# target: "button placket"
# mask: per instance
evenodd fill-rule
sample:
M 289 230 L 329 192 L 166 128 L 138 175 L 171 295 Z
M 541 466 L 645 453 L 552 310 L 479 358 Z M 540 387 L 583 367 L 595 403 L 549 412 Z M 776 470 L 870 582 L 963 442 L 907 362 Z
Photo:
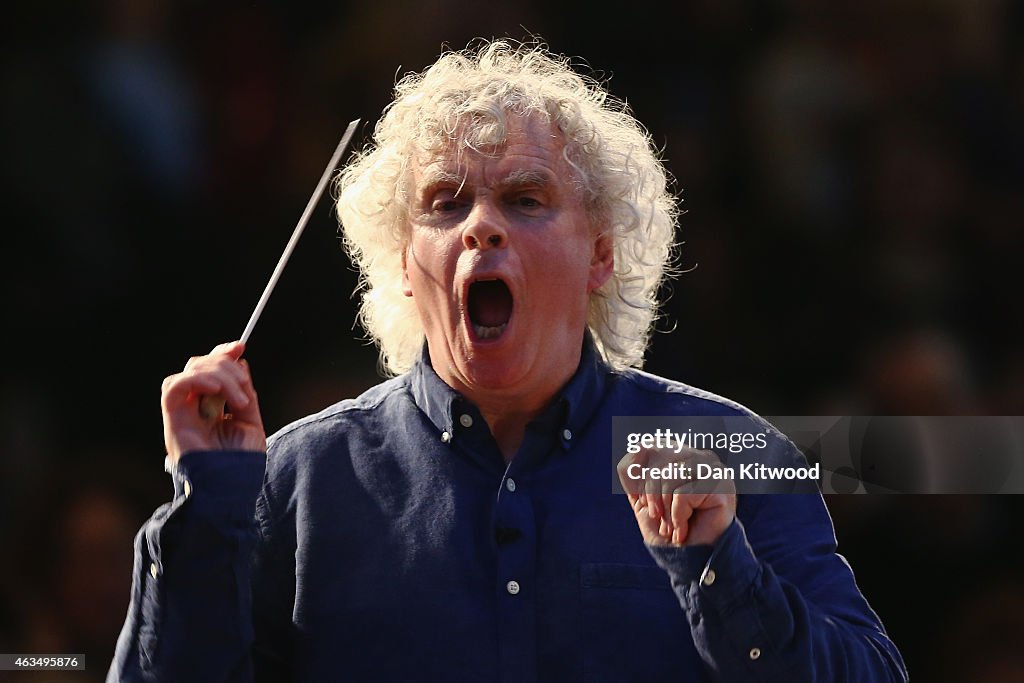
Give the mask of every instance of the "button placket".
M 496 547 L 496 593 L 498 597 L 496 617 L 499 636 L 498 647 L 499 661 L 506 674 L 501 680 L 510 681 L 532 679 L 524 671 L 532 666 L 524 662 L 524 653 L 533 651 L 535 646 L 537 617 L 536 592 L 536 527 L 532 497 L 525 492 L 530 488 L 524 478 L 530 476 L 529 466 L 533 459 L 531 435 L 527 435 L 527 440 L 520 449 L 530 456 L 507 464 L 501 479 L 496 482 L 497 496 L 494 519 L 499 537 Z

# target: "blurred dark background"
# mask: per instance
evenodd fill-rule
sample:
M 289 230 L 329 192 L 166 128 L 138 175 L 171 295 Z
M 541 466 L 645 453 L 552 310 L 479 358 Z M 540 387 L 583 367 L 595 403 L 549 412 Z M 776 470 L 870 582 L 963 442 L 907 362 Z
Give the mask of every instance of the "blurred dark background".
M 313 2 L 163 0 L 19 1 L 6 4 L 0 35 L 0 158 L 5 362 L 0 409 L 0 652 L 86 652 L 90 671 L 32 680 L 101 680 L 128 603 L 132 534 L 171 490 L 162 466 L 159 383 L 192 356 L 239 335 L 338 137 L 350 118 L 368 120 L 356 142 L 365 141 L 398 75 L 431 64 L 443 44 L 462 48 L 472 37 L 543 37 L 555 51 L 583 58 L 636 113 L 662 149 L 684 201 L 682 266 L 694 268 L 675 282 L 647 369 L 733 397 L 763 414 L 1024 415 L 1024 332 L 1020 305 L 1024 202 L 1024 5 L 1003 0 L 704 0 L 670 3 L 402 1 L 396 0 Z M 1024 506 L 1016 496 L 831 496 L 839 544 L 918 681 L 1024 681 Z M 249 354 L 269 431 L 377 382 L 375 353 L 353 327 L 355 274 L 341 251 L 328 201 L 319 208 L 256 331 Z

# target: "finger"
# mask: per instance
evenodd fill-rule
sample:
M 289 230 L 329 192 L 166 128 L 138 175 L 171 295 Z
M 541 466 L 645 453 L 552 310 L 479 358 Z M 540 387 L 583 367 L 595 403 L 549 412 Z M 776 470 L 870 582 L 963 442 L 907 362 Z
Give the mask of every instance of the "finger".
M 643 490 L 643 480 L 630 475 L 635 468 L 630 469 L 632 465 L 636 464 L 636 458 L 637 454 L 631 454 L 627 453 L 620 460 L 616 468 L 620 483 L 629 497 L 632 504 L 636 498 L 641 497 Z
M 238 360 L 244 352 L 245 348 L 245 343 L 241 341 L 234 341 L 230 342 L 219 344 L 211 350 L 210 355 L 226 355 L 232 358 L 232 360 Z
M 231 405 L 231 409 L 235 419 L 242 420 L 253 424 L 260 425 L 262 430 L 262 420 L 259 407 L 258 396 L 251 378 L 251 375 L 248 363 L 243 358 L 238 364 L 245 377 L 245 381 L 240 385 L 246 396 L 248 402 L 244 405 Z
M 671 515 L 674 499 L 673 489 L 679 485 L 679 481 L 669 480 L 662 480 L 661 482 L 659 498 L 662 512 L 662 518 L 664 522 L 664 530 L 660 533 L 668 540 L 670 540 L 674 527 Z
M 672 538 L 673 543 L 681 544 L 685 541 L 689 528 L 689 523 L 693 513 L 693 494 L 689 492 L 693 486 L 685 485 L 677 488 L 670 514 L 674 530 Z
M 647 496 L 645 492 L 646 481 L 640 475 L 640 471 L 647 463 L 647 453 L 643 451 L 639 453 L 629 453 L 622 457 L 615 467 L 620 482 L 627 495 L 634 510 L 641 510 L 647 507 Z M 640 502 L 639 507 L 636 501 Z
M 630 496 L 631 504 L 635 514 L 640 518 L 640 515 L 645 514 L 644 509 L 646 506 L 646 500 L 638 496 Z
M 232 413 L 237 414 L 251 405 L 251 400 L 249 394 L 240 382 L 231 376 L 226 377 L 221 376 L 223 386 L 220 394 L 226 401 Z
M 235 378 L 245 392 L 249 383 L 249 378 L 246 372 L 239 366 L 239 362 L 227 355 L 223 354 L 209 356 L 202 362 L 212 370 L 227 373 Z M 222 396 L 202 395 L 198 405 L 200 416 L 207 420 L 218 420 L 223 419 L 227 411 L 227 399 Z M 236 398 L 234 402 L 235 409 L 230 412 L 236 416 L 238 407 L 245 407 L 251 398 L 241 401 Z M 198 364 L 194 369 L 199 370 Z
M 177 410 L 188 401 L 189 397 L 194 394 L 215 394 L 220 392 L 222 386 L 215 376 L 203 374 L 180 373 L 165 378 L 162 387 L 161 403 L 165 411 Z
M 254 397 L 250 371 L 248 365 L 234 359 L 230 355 L 222 354 L 205 356 L 196 363 L 186 372 L 196 374 L 211 374 L 221 377 L 227 391 L 223 397 L 235 408 L 245 408 Z M 238 348 L 232 345 L 221 345 L 226 348 Z M 238 387 L 241 391 L 230 391 L 233 387 Z
M 647 487 L 650 482 L 642 477 L 637 482 L 642 508 L 645 508 L 650 519 L 655 519 L 658 515 L 656 511 L 651 509 L 651 500 L 647 492 Z M 648 467 L 650 463 L 650 450 L 644 449 L 633 456 L 633 462 L 640 467 L 635 472 L 642 472 L 643 468 Z
M 232 359 L 228 356 L 220 356 L 215 365 L 217 370 L 229 373 L 242 386 L 251 385 L 251 376 L 247 365 L 243 365 L 242 361 Z
M 667 535 L 671 535 L 673 527 L 673 522 L 671 518 L 671 512 L 674 500 L 674 490 L 680 483 L 674 480 L 662 480 L 661 484 L 660 499 L 661 509 L 667 528 Z
M 165 385 L 164 404 L 167 409 L 176 409 L 194 400 L 199 396 L 221 396 L 234 408 L 244 409 L 250 402 L 248 395 L 234 374 L 223 369 L 213 371 L 189 371 L 173 377 L 172 381 Z
M 647 504 L 648 515 L 652 520 L 660 518 L 662 515 L 660 488 L 658 481 L 651 479 L 645 480 L 645 493 Z
M 233 362 L 238 360 L 244 351 L 245 345 L 239 341 L 216 345 L 208 355 L 193 356 L 189 358 L 184 367 L 186 371 L 191 370 L 197 367 L 209 365 L 212 362 L 217 362 L 221 357 L 226 357 Z

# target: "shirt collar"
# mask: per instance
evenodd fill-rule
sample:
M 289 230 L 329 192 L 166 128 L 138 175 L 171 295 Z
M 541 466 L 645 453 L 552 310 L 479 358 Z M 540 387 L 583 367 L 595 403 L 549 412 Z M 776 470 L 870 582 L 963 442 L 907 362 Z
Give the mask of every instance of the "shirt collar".
M 589 329 L 585 334 L 579 366 L 573 376 L 562 389 L 549 407 L 543 411 L 532 426 L 556 432 L 564 451 L 570 447 L 574 438 L 580 437 L 604 397 L 611 372 L 598 353 Z M 419 357 L 410 372 L 410 388 L 414 402 L 439 431 L 441 440 L 449 444 L 456 434 L 455 417 L 459 405 L 469 402 L 437 376 L 430 362 L 427 344 L 424 343 Z
M 419 359 L 415 363 L 410 372 L 410 387 L 413 399 L 418 408 L 422 411 L 442 434 L 442 440 L 448 442 L 453 432 L 453 404 L 461 400 L 461 396 L 438 376 L 431 365 L 427 343 L 424 342 Z

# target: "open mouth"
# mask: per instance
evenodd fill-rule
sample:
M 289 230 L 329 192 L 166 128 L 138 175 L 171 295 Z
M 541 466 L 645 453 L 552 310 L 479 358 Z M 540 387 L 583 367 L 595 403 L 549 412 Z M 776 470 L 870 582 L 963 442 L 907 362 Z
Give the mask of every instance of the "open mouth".
M 481 340 L 494 339 L 500 336 L 507 329 L 513 308 L 513 297 L 507 285 L 499 279 L 488 279 L 471 282 L 468 293 L 468 311 L 469 319 L 476 337 Z

